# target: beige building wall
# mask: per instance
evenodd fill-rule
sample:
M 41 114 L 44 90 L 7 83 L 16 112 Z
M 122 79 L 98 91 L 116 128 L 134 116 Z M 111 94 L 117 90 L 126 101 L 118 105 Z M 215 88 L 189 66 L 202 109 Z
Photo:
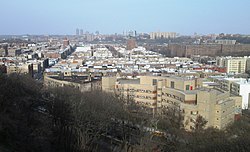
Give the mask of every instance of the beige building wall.
M 236 100 L 236 97 L 240 97 L 242 106 L 241 107 L 240 105 L 241 109 L 245 109 L 244 105 L 245 105 L 250 103 L 249 100 L 250 100 L 249 96 L 244 93 L 247 93 L 249 89 L 249 87 L 248 83 L 245 82 L 245 80 L 237 79 L 218 79 L 214 78 L 213 81 L 217 83 L 218 85 L 216 88 L 227 92 L 231 94 L 231 96 L 235 97 Z
M 250 58 L 248 58 L 246 62 L 246 72 L 250 72 Z
M 108 91 L 114 91 L 115 90 L 115 86 L 117 79 L 116 77 L 102 77 L 102 90 L 110 92 Z
M 245 57 L 220 57 L 222 58 L 217 58 L 217 65 L 222 67 L 226 67 L 227 69 L 227 73 L 245 73 L 250 66 L 248 65 L 250 65 L 249 58 Z
M 7 66 L 7 74 L 16 73 L 21 73 L 28 74 L 28 73 L 32 74 L 33 70 L 33 64 L 23 64 L 21 65 L 11 65 Z
M 240 58 L 238 59 L 230 59 L 226 60 L 227 73 L 244 73 L 246 70 L 246 58 Z
M 121 95 L 126 99 L 133 99 L 138 105 L 145 106 L 149 108 L 155 109 L 156 108 L 156 104 L 157 94 L 156 86 L 141 84 L 116 84 L 116 93 L 120 94 Z
M 155 85 L 157 85 L 157 83 L 160 79 L 163 82 L 162 87 L 166 87 L 173 88 L 180 90 L 193 90 L 197 88 L 202 86 L 202 82 L 201 79 L 191 79 L 183 77 L 169 77 L 151 76 L 141 76 L 140 79 L 140 84 Z
M 174 77 L 176 78 L 171 78 L 167 79 L 166 84 L 165 86 L 169 88 L 173 88 L 175 89 L 184 91 L 193 90 L 196 88 L 196 81 L 193 79 L 184 78 L 180 77 Z
M 192 79 L 177 77 L 163 77 L 145 76 L 141 76 L 140 79 L 140 84 L 123 84 L 115 83 L 116 79 L 112 77 L 108 78 L 104 78 L 102 84 L 104 89 L 109 88 L 114 88 L 116 93 L 121 95 L 127 99 L 133 99 L 137 104 L 153 109 L 157 114 L 164 115 L 165 110 L 172 108 L 178 109 L 184 116 L 183 126 L 188 130 L 191 130 L 195 128 L 195 123 L 198 116 L 200 115 L 208 121 L 205 127 L 214 127 L 220 129 L 226 128 L 225 127 L 234 121 L 234 117 L 236 110 L 241 104 L 240 97 L 231 97 L 229 92 L 220 91 L 216 89 L 200 88 L 202 83 L 201 79 Z
M 229 81 L 224 79 L 215 79 L 217 78 L 211 80 L 215 82 L 219 85 L 215 87 L 218 89 L 220 89 L 224 91 L 230 91 L 231 87 L 230 87 L 232 82 Z
M 151 76 L 141 76 L 140 79 L 140 84 L 149 85 L 157 85 L 157 81 L 159 80 L 163 80 L 167 78 L 165 77 Z
M 234 104 L 235 108 L 235 113 L 236 115 L 239 114 L 241 115 L 242 113 L 242 97 L 240 96 L 231 96 L 230 99 L 233 99 L 235 102 L 235 106 Z
M 214 118 L 214 122 L 213 120 L 214 124 L 213 127 L 220 129 L 224 129 L 227 126 L 234 121 L 235 111 L 235 101 L 232 99 L 226 99 L 225 101 L 221 102 L 219 100 L 218 104 L 215 105 L 215 109 L 214 114 L 215 112 Z

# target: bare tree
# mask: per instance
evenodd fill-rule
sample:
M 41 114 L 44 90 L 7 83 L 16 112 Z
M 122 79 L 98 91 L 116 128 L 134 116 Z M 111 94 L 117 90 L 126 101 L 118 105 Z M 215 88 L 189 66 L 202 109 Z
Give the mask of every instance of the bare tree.
M 208 121 L 200 115 L 198 115 L 194 123 L 195 125 L 195 129 L 196 131 L 203 130 L 205 127 Z

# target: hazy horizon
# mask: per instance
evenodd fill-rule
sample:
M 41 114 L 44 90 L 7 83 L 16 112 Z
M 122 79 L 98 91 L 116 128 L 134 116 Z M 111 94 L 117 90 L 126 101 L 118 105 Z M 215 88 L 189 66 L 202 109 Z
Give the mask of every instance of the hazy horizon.
M 176 32 L 182 35 L 190 35 L 194 33 L 202 34 L 221 33 L 246 34 L 250 34 L 250 23 L 249 16 L 250 12 L 249 8 L 250 4 L 250 0 L 233 1 L 235 0 L 205 0 L 201 1 L 193 0 L 135 0 L 70 0 L 39 0 L 35 1 L 29 0 L 3 0 L 0 12 L 2 15 L 2 22 L 0 30 L 0 35 L 21 35 L 25 34 L 36 35 L 71 35 L 75 34 L 76 27 L 85 31 L 94 32 L 98 30 L 101 34 L 112 34 L 116 33 L 121 34 L 127 30 L 135 30 L 139 33 L 145 33 L 161 31 L 164 32 Z

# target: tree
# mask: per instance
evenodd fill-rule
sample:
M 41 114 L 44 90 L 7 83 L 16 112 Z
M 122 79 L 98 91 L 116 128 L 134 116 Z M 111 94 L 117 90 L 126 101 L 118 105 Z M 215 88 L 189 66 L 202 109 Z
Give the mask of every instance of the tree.
M 194 123 L 195 125 L 195 129 L 196 131 L 203 130 L 205 127 L 208 121 L 200 115 L 198 115 Z
M 22 152 L 29 151 L 50 151 L 50 125 L 46 115 L 41 114 L 39 111 L 44 103 L 39 93 L 42 87 L 27 75 L 22 76 L 17 74 L 13 74 L 11 75 L 0 75 L 0 112 L 0 145 L 2 144 L 8 148 L 13 151 L 18 151 Z
M 145 109 L 137 105 L 131 100 L 125 102 L 122 98 L 118 99 L 115 95 L 99 91 L 95 91 L 82 93 L 78 90 L 69 87 L 59 88 L 44 88 L 29 77 L 21 75 L 0 75 L 0 150 L 27 152 L 54 152 L 58 151 L 67 152 L 113 151 L 169 151 L 250 151 L 250 134 L 249 121 L 250 115 L 248 111 L 243 111 L 242 119 L 236 122 L 224 130 L 219 130 L 212 128 L 204 128 L 206 121 L 201 116 L 197 116 L 195 123 L 197 131 L 191 132 L 187 132 L 183 129 L 183 115 L 178 107 L 172 107 L 163 109 L 163 114 L 153 118 L 151 114 L 146 114 Z

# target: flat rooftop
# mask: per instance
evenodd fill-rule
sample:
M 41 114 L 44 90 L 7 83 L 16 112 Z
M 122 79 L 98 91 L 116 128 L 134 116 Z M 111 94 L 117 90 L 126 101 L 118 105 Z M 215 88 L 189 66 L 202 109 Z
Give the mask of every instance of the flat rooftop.
M 140 84 L 140 79 L 120 79 L 117 81 L 121 84 Z

